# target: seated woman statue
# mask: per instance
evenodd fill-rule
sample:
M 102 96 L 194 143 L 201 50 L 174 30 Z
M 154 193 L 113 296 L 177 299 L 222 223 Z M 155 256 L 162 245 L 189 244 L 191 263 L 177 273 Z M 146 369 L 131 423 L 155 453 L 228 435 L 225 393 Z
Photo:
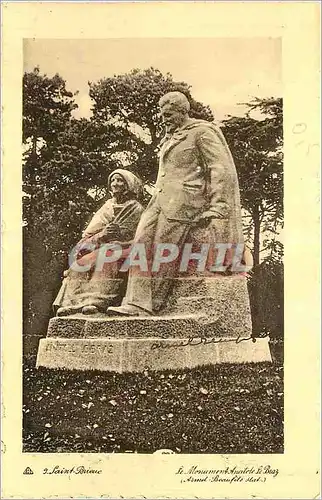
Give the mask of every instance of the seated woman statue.
M 143 188 L 141 181 L 132 172 L 122 169 L 117 169 L 109 175 L 108 184 L 111 196 L 95 214 L 83 233 L 82 238 L 75 247 L 76 251 L 76 266 L 70 263 L 70 268 L 64 272 L 64 279 L 59 292 L 53 304 L 54 310 L 57 316 L 63 316 L 77 313 L 90 314 L 105 312 L 108 307 L 121 299 L 120 294 L 124 280 L 124 272 L 120 278 L 119 269 L 127 254 L 143 210 L 142 206 L 138 200 L 142 196 Z M 97 258 L 102 244 L 116 242 L 122 246 L 123 251 L 122 258 L 115 262 L 105 263 L 102 269 L 96 268 Z

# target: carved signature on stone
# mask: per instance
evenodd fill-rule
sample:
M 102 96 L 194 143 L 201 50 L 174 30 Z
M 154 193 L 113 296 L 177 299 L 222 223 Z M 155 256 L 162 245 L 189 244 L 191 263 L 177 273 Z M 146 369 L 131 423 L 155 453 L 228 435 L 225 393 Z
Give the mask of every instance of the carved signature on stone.
M 225 338 L 220 338 L 212 337 L 214 338 L 200 337 L 193 337 L 183 341 L 184 342 L 179 342 L 171 344 L 159 342 L 154 342 L 151 346 L 151 350 L 155 349 L 178 348 L 189 346 L 193 346 L 211 344 L 221 343 L 234 342 L 237 344 L 246 341 L 251 341 L 255 343 L 257 339 L 251 336 L 245 337 L 238 336 L 237 338 L 233 338 L 229 339 Z M 264 338 L 269 336 L 268 334 L 260 337 L 258 338 Z

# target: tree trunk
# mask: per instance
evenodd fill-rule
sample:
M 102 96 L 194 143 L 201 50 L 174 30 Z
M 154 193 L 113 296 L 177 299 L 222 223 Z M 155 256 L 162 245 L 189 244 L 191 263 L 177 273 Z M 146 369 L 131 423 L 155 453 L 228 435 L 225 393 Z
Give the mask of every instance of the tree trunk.
M 259 266 L 260 262 L 260 228 L 261 224 L 259 206 L 256 204 L 252 212 L 254 228 L 253 256 L 253 267 L 254 273 L 252 279 L 252 288 L 251 307 L 252 313 L 253 335 L 254 337 L 258 337 L 262 330 L 262 326 L 260 310 L 260 302 L 259 298 L 260 292 L 260 270 Z
M 36 159 L 37 157 L 37 137 L 33 136 L 32 141 L 32 151 L 33 159 Z
M 260 227 L 261 225 L 259 207 L 255 206 L 253 211 L 254 233 L 254 244 L 253 251 L 254 267 L 258 266 L 260 262 Z

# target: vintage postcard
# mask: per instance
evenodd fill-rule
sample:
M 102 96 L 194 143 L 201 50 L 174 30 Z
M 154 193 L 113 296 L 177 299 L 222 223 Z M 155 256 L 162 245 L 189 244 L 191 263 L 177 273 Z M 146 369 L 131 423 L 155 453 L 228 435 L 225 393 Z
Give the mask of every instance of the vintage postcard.
M 2 414 L 2 498 L 320 498 L 319 180 L 320 176 L 320 6 L 318 2 L 136 2 L 104 3 L 6 2 L 2 4 Z

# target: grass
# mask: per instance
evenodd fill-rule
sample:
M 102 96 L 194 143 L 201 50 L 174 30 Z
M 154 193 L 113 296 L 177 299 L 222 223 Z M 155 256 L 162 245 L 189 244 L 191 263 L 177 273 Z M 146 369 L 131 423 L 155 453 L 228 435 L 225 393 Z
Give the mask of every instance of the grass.
M 35 369 L 31 362 L 24 365 L 23 452 L 49 452 L 152 453 L 159 449 L 170 449 L 177 453 L 283 453 L 283 367 L 268 363 L 208 366 L 196 369 L 173 371 L 120 374 L 106 372 L 50 370 L 43 368 Z

